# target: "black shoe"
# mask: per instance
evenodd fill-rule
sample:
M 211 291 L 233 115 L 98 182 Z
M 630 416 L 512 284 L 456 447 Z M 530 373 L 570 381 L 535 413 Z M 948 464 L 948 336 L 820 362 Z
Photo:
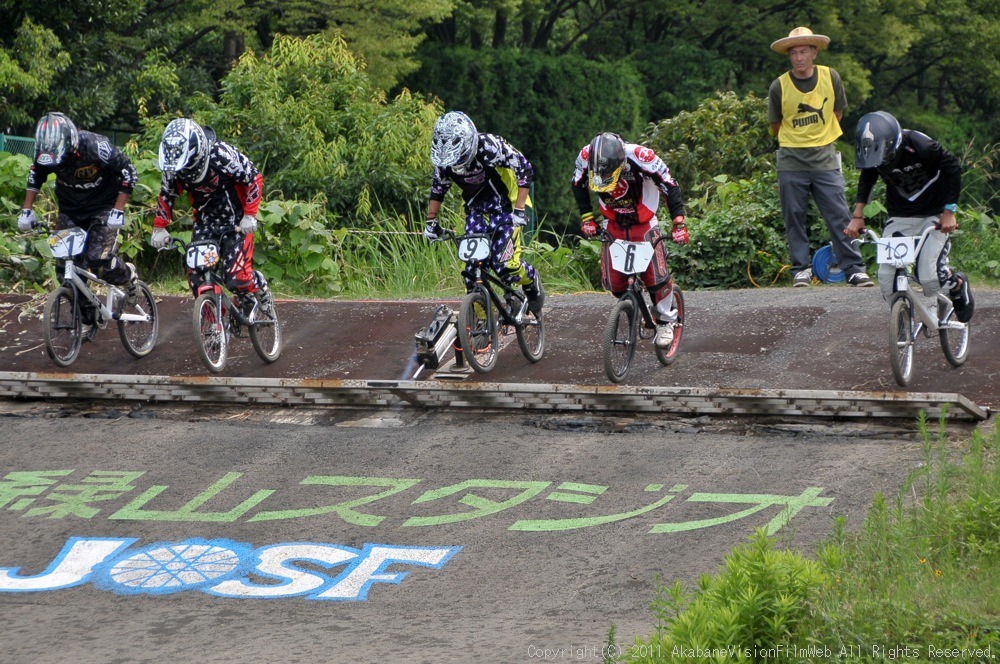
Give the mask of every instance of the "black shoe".
M 949 295 L 954 307 L 956 319 L 960 322 L 966 323 L 970 321 L 974 313 L 974 301 L 968 281 L 967 277 L 962 273 L 954 272 L 952 279 L 956 278 L 960 280 L 959 284 L 950 290 Z
M 847 283 L 852 286 L 865 288 L 868 287 L 873 287 L 875 284 L 865 272 L 857 272 L 847 277 Z
M 533 282 L 523 288 L 528 301 L 528 310 L 537 317 L 542 310 L 544 304 L 545 296 L 544 288 L 542 284 L 540 276 L 536 270 L 536 276 Z

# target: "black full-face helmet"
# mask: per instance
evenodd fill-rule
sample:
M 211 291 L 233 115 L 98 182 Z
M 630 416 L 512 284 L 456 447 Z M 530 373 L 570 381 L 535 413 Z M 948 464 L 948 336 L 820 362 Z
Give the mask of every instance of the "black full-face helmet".
M 883 111 L 876 111 L 865 115 L 859 120 L 856 131 L 856 167 L 861 169 L 877 167 L 892 161 L 902 140 L 902 131 L 899 123 L 892 115 Z
M 43 116 L 36 125 L 35 138 L 35 161 L 40 165 L 53 167 L 62 164 L 68 155 L 77 149 L 79 142 L 78 130 L 74 124 L 66 115 L 56 112 L 50 112 Z
M 589 145 L 588 167 L 589 171 L 589 185 L 591 190 L 598 192 L 608 192 L 613 190 L 617 185 L 625 164 L 626 158 L 624 141 L 615 133 L 602 133 L 595 137 Z
M 165 129 L 160 143 L 158 157 L 158 168 L 165 173 L 174 173 L 193 182 L 200 182 L 206 174 L 211 143 L 203 128 L 193 120 L 185 118 L 178 118 L 170 122 Z

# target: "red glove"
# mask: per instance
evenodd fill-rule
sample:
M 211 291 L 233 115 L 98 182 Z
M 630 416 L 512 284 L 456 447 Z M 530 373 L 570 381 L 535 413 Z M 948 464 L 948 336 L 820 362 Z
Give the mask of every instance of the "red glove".
M 592 212 L 584 213 L 581 218 L 582 219 L 581 232 L 585 237 L 594 237 L 598 232 L 598 226 L 595 220 Z
M 672 238 L 675 243 L 681 245 L 685 245 L 689 243 L 689 234 L 685 224 L 685 219 L 682 215 L 674 218 L 673 223 Z

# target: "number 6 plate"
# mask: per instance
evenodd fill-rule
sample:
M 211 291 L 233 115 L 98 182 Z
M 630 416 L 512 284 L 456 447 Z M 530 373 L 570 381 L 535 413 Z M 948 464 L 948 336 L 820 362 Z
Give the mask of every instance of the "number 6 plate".
M 653 244 L 649 242 L 633 242 L 622 240 L 616 240 L 609 246 L 609 252 L 613 269 L 624 274 L 635 274 L 644 273 L 654 254 Z

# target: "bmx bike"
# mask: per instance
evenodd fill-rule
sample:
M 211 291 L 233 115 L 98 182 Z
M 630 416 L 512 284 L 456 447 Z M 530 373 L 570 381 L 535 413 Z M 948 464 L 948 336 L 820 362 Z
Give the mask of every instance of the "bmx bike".
M 929 339 L 937 332 L 943 353 L 950 364 L 956 367 L 963 365 L 967 359 L 970 348 L 970 325 L 954 319 L 954 305 L 944 292 L 937 292 L 932 305 L 921 293 L 915 292 L 913 285 L 920 286 L 913 269 L 921 247 L 933 227 L 929 227 L 920 236 L 882 237 L 870 229 L 866 229 L 867 242 L 876 244 L 877 263 L 894 266 L 895 270 L 890 306 L 888 337 L 892 370 L 897 383 L 905 388 L 911 381 L 914 371 L 914 347 L 921 334 Z
M 461 274 L 474 284 L 471 291 L 465 296 L 458 311 L 456 324 L 458 340 L 464 357 L 477 373 L 487 373 L 493 369 L 498 358 L 500 337 L 514 329 L 521 352 L 533 364 L 543 357 L 545 342 L 544 318 L 541 312 L 536 315 L 528 309 L 528 300 L 522 289 L 505 284 L 494 271 L 489 260 L 491 255 L 491 237 L 487 234 L 471 234 L 457 235 L 445 229 L 442 239 L 449 239 L 455 242 L 458 256 L 466 265 Z
M 604 330 L 602 351 L 605 373 L 612 383 L 621 383 L 627 376 L 639 341 L 654 338 L 657 328 L 652 301 L 639 276 L 645 272 L 654 255 L 656 245 L 664 240 L 663 234 L 652 242 L 642 241 L 637 242 L 616 239 L 605 230 L 602 235 L 601 242 L 609 245 L 609 256 L 614 270 L 628 276 L 628 286 L 611 310 Z M 672 294 L 676 319 L 673 325 L 673 340 L 667 348 L 655 347 L 656 357 L 662 365 L 667 366 L 675 362 L 684 331 L 685 310 L 683 293 L 680 287 L 674 282 Z
M 50 233 L 49 242 L 52 256 L 64 262 L 60 286 L 51 292 L 47 299 L 43 316 L 44 340 L 47 353 L 54 363 L 61 367 L 69 366 L 78 358 L 83 341 L 93 341 L 98 329 L 105 329 L 110 322 L 115 320 L 121 341 L 127 352 L 138 359 L 149 354 L 155 345 L 158 331 L 157 308 L 155 298 L 146 284 L 137 280 L 133 286 L 121 287 L 110 284 L 77 264 L 77 257 L 85 251 L 88 232 L 76 226 Z M 103 301 L 98 293 L 102 289 L 106 291 Z
M 272 363 L 280 357 L 282 346 L 281 326 L 274 301 L 269 289 L 252 293 L 230 296 L 223 287 L 226 283 L 220 249 L 222 239 L 228 235 L 242 232 L 234 229 L 225 232 L 216 239 L 206 239 L 187 243 L 175 237 L 165 249 L 177 247 L 185 251 L 186 267 L 202 275 L 203 280 L 197 291 L 192 317 L 192 322 L 197 351 L 207 367 L 213 374 L 222 371 L 227 363 L 230 342 L 233 337 L 241 337 L 245 327 L 255 351 L 264 362 Z

